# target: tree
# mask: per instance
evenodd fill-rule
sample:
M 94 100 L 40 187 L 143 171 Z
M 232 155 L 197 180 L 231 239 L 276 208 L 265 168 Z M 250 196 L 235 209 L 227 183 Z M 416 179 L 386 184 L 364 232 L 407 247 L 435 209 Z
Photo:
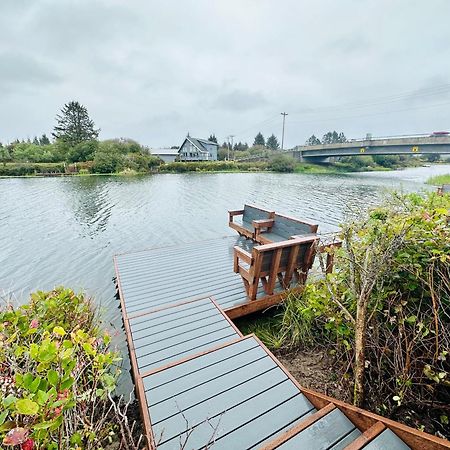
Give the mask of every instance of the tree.
M 40 144 L 39 140 L 37 136 L 35 136 L 33 140 L 33 144 L 36 145 L 40 145 Z
M 313 135 L 309 137 L 305 143 L 305 145 L 320 145 L 321 143 L 320 139 L 318 139 L 313 133 Z
M 218 143 L 217 139 L 215 135 L 216 134 L 211 134 L 208 139 L 208 141 Z
M 61 113 L 56 116 L 57 123 L 52 134 L 55 138 L 55 139 L 63 141 L 71 146 L 74 146 L 83 142 L 96 140 L 100 130 L 95 128 L 95 124 L 89 117 L 87 109 L 77 101 L 71 101 L 62 108 Z
M 48 145 L 50 144 L 50 140 L 49 139 L 46 135 L 45 133 L 44 133 L 39 140 L 39 145 Z
M 336 131 L 330 132 L 332 131 L 329 131 L 323 136 L 322 141 L 323 144 L 327 144 L 342 143 L 347 142 L 347 140 L 345 136 L 342 132 L 338 134 Z
M 8 148 L 3 146 L 0 142 L 0 160 L 3 164 L 3 166 L 6 166 L 6 162 L 12 159 Z
M 256 136 L 254 140 L 253 146 L 264 146 L 266 145 L 264 136 L 263 136 L 261 132 L 259 132 Z
M 267 144 L 266 142 L 267 147 L 273 150 L 277 150 L 279 147 L 279 143 L 275 135 L 273 133 L 267 140 Z

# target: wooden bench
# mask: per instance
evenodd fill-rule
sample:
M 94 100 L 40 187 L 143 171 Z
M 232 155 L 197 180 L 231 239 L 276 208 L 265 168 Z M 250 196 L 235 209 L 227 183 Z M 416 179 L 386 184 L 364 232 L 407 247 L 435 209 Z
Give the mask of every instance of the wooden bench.
M 267 296 L 273 295 L 277 280 L 279 281 L 283 289 L 289 289 L 293 277 L 295 277 L 298 284 L 303 285 L 306 280 L 308 272 L 312 266 L 314 260 L 318 238 L 314 236 L 300 237 L 269 244 L 255 246 L 250 253 L 237 246 L 234 247 L 234 272 L 240 274 L 244 283 L 248 298 L 252 301 L 256 299 L 260 280 Z
M 445 184 L 440 187 L 438 187 L 437 193 L 439 194 L 437 195 L 450 194 L 450 184 Z
M 266 210 L 252 205 L 244 205 L 244 209 L 240 210 L 228 211 L 229 215 L 229 226 L 237 231 L 239 234 L 251 239 L 254 239 L 255 230 L 252 224 L 255 221 L 272 219 L 276 212 Z M 238 216 L 242 216 L 242 220 L 241 223 L 234 222 L 234 218 Z
M 310 222 L 304 221 L 284 215 L 274 213 L 272 218 L 261 220 L 254 220 L 252 224 L 255 230 L 254 238 L 257 243 L 265 244 L 284 241 L 294 236 L 301 236 L 316 235 L 319 226 Z

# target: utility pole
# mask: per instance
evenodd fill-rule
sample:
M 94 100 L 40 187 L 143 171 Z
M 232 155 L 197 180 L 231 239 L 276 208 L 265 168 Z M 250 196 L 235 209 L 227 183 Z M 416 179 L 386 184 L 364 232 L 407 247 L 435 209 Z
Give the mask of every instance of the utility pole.
M 285 112 L 282 112 L 281 114 L 283 117 L 282 135 L 281 147 L 281 151 L 283 151 L 284 147 L 284 141 L 285 123 L 285 117 L 289 114 Z
M 231 140 L 231 150 L 233 147 L 233 137 L 234 139 L 235 135 L 230 135 L 227 137 L 228 141 L 228 155 L 227 159 L 229 162 L 230 158 L 230 138 Z

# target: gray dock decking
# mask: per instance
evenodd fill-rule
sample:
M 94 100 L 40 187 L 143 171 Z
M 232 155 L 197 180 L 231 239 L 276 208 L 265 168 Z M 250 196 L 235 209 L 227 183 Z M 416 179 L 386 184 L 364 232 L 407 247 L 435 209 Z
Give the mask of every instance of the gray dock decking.
M 343 403 L 302 388 L 278 361 L 254 335 L 243 337 L 225 313 L 248 302 L 240 276 L 232 271 L 232 247 L 237 243 L 248 248 L 252 245 L 241 238 L 227 237 L 221 239 L 115 256 L 115 263 L 119 293 L 135 383 L 146 435 L 151 449 L 256 449 L 319 449 L 338 450 L 353 444 L 352 448 L 405 450 L 411 448 L 376 417 L 366 418 L 371 428 L 355 419 L 364 410 L 358 410 L 357 415 Z M 369 432 L 376 425 L 382 425 L 375 434 Z M 355 421 L 363 424 L 363 432 L 355 425 Z M 401 434 L 408 427 L 400 426 Z M 391 421 L 394 430 L 399 428 Z

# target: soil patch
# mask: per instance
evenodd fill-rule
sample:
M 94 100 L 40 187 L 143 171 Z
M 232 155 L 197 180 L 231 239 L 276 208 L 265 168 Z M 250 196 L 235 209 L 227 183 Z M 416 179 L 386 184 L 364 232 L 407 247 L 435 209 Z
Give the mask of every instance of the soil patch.
M 350 389 L 344 378 L 340 372 L 335 360 L 323 350 L 319 349 L 315 349 L 311 351 L 297 350 L 289 352 L 282 351 L 276 352 L 276 356 L 294 377 L 298 381 L 300 385 L 346 402 L 351 402 Z

